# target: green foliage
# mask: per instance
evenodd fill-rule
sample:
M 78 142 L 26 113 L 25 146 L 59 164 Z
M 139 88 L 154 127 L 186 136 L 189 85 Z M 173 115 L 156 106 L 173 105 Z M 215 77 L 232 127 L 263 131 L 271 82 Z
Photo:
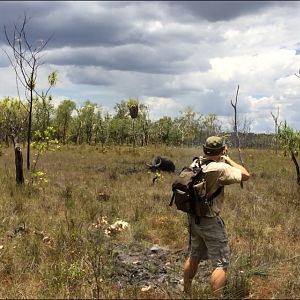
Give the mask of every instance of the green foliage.
M 171 118 L 166 116 L 165 116 L 153 123 L 153 125 L 151 127 L 150 132 L 152 136 L 158 142 L 163 143 L 168 145 L 169 144 L 172 142 L 172 134 L 173 122 Z
M 76 105 L 74 101 L 70 100 L 63 100 L 59 105 L 56 110 L 54 119 L 54 123 L 56 128 L 57 134 L 57 138 L 64 144 L 68 141 L 70 134 L 70 129 L 73 118 L 72 115 L 73 111 L 76 109 Z
M 27 116 L 27 111 L 25 106 L 17 99 L 8 97 L 4 97 L 0 103 L 0 137 L 5 140 L 9 139 L 12 133 L 17 136 L 21 139 L 25 137 L 25 132 Z
M 32 148 L 36 150 L 41 154 L 48 150 L 52 151 L 60 148 L 59 143 L 57 139 L 53 137 L 55 133 L 55 129 L 51 126 L 48 126 L 46 130 L 42 132 L 38 130 L 34 132 L 34 140 L 31 144 Z
M 52 96 L 41 95 L 33 98 L 32 125 L 32 131 L 45 131 L 47 127 L 52 126 L 56 129 L 55 137 L 61 144 L 86 144 L 97 145 L 101 143 L 102 147 L 114 144 L 123 145 L 132 144 L 133 140 L 135 145 L 139 146 L 143 146 L 151 144 L 161 144 L 177 146 L 182 145 L 189 146 L 200 145 L 204 142 L 208 135 L 225 135 L 222 131 L 222 124 L 216 115 L 212 114 L 206 115 L 200 115 L 190 107 L 186 107 L 184 111 L 180 112 L 180 116 L 173 118 L 164 116 L 155 121 L 149 120 L 149 114 L 150 110 L 148 106 L 138 102 L 138 113 L 134 119 L 134 124 L 129 110 L 128 103 L 135 104 L 134 100 L 129 102 L 123 100 L 115 105 L 113 114 L 104 111 L 101 106 L 88 100 L 80 107 L 76 107 L 76 103 L 72 100 L 63 100 L 56 109 L 52 102 Z M 17 134 L 19 143 L 28 141 L 26 137 L 28 131 L 28 113 L 29 103 L 23 104 L 16 99 L 4 98 L 0 103 L 0 143 L 4 141 L 8 144 L 8 138 L 11 132 L 12 127 Z M 240 136 L 242 144 L 245 148 L 247 144 L 252 146 L 266 147 L 271 145 L 273 135 L 248 133 L 241 133 Z M 230 133 L 228 133 L 226 140 L 230 143 Z
M 56 85 L 56 84 L 58 80 L 58 72 L 56 71 L 51 72 L 48 76 L 48 82 L 51 87 Z
M 50 151 L 54 151 L 60 149 L 59 141 L 55 138 L 53 138 L 54 134 L 55 134 L 55 130 L 53 127 L 49 126 L 46 130 L 42 132 L 38 130 L 34 132 L 34 140 L 31 144 L 32 148 L 37 151 L 35 155 L 35 159 L 33 161 L 33 166 L 31 170 L 31 181 L 33 182 L 37 182 L 39 185 L 42 184 L 48 183 L 48 179 L 46 178 L 46 174 L 44 171 L 36 169 L 38 161 L 41 155 L 45 153 L 47 150 Z
M 48 183 L 48 180 L 46 176 L 46 173 L 42 171 L 38 170 L 39 171 L 33 171 L 31 174 L 33 182 L 36 182 L 38 186 L 39 185 L 42 185 Z
M 64 137 L 66 130 L 66 121 L 71 127 L 71 135 L 70 139 L 77 144 L 87 143 L 91 145 L 95 136 L 95 129 L 97 126 L 97 121 L 98 123 L 97 117 L 99 117 L 99 110 L 101 113 L 101 108 L 97 104 L 90 102 L 92 101 L 87 100 L 80 108 L 76 109 L 77 115 L 72 118 L 71 112 L 72 114 L 73 107 L 70 102 L 66 103 L 68 106 L 68 111 L 67 109 L 68 114 L 63 114 L 65 122 L 63 126 L 64 126 Z M 102 117 L 101 114 L 100 112 L 100 117 Z
M 287 150 L 291 153 L 291 157 L 295 165 L 297 176 L 297 182 L 300 186 L 300 170 L 298 162 L 296 158 L 296 156 L 300 148 L 300 131 L 295 131 L 287 125 L 286 121 L 279 126 L 278 135 L 280 144 L 286 153 Z
M 189 145 L 193 145 L 198 142 L 202 132 L 201 128 L 202 116 L 198 116 L 192 109 L 191 107 L 186 107 L 186 109 L 182 112 L 181 113 L 180 117 L 176 118 L 175 117 L 174 124 L 175 127 L 179 133 L 180 143 L 182 145 L 186 144 Z
M 134 106 L 138 106 L 139 104 L 138 100 L 134 98 L 129 98 L 127 102 L 127 106 L 130 107 Z
M 278 130 L 278 134 L 279 140 L 281 147 L 285 150 L 295 151 L 299 151 L 300 147 L 300 132 L 298 131 L 296 131 L 289 126 L 288 125 L 286 121 L 282 122 L 281 123 Z
M 33 122 L 32 127 L 33 133 L 35 130 L 39 130 L 44 131 L 48 126 L 52 126 L 52 117 L 55 111 L 54 106 L 52 103 L 52 96 L 44 97 L 44 94 L 43 97 L 35 97 L 34 101 L 33 102 Z
M 162 173 L 158 171 L 156 171 L 155 174 L 154 178 L 155 177 L 156 178 L 156 182 L 162 182 L 164 179 L 164 177 Z
M 129 144 L 130 132 L 131 125 L 131 121 L 129 118 L 125 117 L 123 118 L 112 118 L 111 122 L 110 123 L 110 129 L 109 127 L 110 136 L 112 143 L 121 144 L 125 144 L 127 141 Z
M 117 118 L 126 118 L 130 117 L 128 115 L 128 107 L 127 103 L 123 100 L 119 103 L 117 103 L 114 107 L 115 113 L 116 113 L 114 117 Z

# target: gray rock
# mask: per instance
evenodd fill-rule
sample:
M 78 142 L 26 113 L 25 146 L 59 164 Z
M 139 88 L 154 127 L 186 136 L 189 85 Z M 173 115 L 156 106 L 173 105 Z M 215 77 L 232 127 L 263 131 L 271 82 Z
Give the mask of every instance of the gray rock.
M 155 244 L 150 248 L 150 252 L 155 253 L 159 252 L 159 251 L 163 249 L 159 246 L 160 245 Z

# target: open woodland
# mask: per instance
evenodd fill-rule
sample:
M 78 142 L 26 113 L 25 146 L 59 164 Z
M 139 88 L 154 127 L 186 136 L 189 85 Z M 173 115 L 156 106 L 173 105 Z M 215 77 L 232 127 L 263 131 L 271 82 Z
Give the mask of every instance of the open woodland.
M 86 145 L 68 145 L 54 151 L 45 151 L 39 160 L 40 176 L 32 179 L 29 171 L 24 170 L 25 184 L 17 185 L 15 181 L 14 147 L 1 147 L 0 174 L 2 183 L 0 187 L 0 298 L 11 298 L 185 298 L 180 289 L 182 266 L 187 252 L 188 238 L 185 215 L 169 205 L 171 194 L 171 184 L 177 173 L 161 173 L 153 185 L 154 173 L 149 173 L 145 165 L 156 154 L 169 156 L 175 163 L 177 172 L 184 166 L 189 164 L 194 156 L 202 153 L 201 147 L 179 147 L 160 145 L 146 147 Z M 250 180 L 245 183 L 243 189 L 238 184 L 225 188 L 226 202 L 223 216 L 229 235 L 232 254 L 232 261 L 225 298 L 298 298 L 300 294 L 300 238 L 299 207 L 300 195 L 293 163 L 290 158 L 279 151 L 276 155 L 272 149 L 241 149 L 244 161 L 251 174 Z M 211 298 L 209 283 L 209 265 L 202 264 L 195 281 L 193 298 Z M 114 231 L 109 226 L 118 220 L 128 223 L 124 230 Z M 230 147 L 229 155 L 238 162 L 237 150 Z M 37 152 L 32 150 L 33 157 Z
M 300 173 L 297 158 L 300 146 L 300 132 L 279 121 L 279 107 L 276 115 L 271 112 L 275 129 L 273 134 L 255 134 L 251 132 L 251 120 L 239 118 L 237 106 L 239 85 L 234 103 L 230 101 L 234 111 L 234 121 L 225 127 L 215 114 L 201 115 L 188 106 L 176 119 L 165 116 L 155 121 L 149 120 L 149 107 L 133 99 L 123 100 L 115 105 L 113 114 L 104 111 L 100 105 L 87 100 L 79 108 L 72 99 L 64 99 L 55 108 L 50 91 L 58 81 L 57 71 L 48 75 L 49 87 L 43 92 L 36 86 L 39 82 L 38 69 L 42 65 L 41 54 L 50 39 L 35 46 L 29 41 L 26 27 L 28 20 L 25 14 L 22 24 L 11 29 L 4 27 L 5 36 L 11 51 L 4 51 L 16 75 L 18 98 L 6 96 L 0 102 L 0 298 L 110 298 L 181 299 L 186 297 L 181 291 L 182 266 L 187 254 L 188 238 L 186 215 L 169 206 L 171 198 L 171 185 L 180 170 L 191 163 L 192 158 L 202 154 L 201 145 L 209 135 L 222 135 L 230 146 L 228 154 L 239 163 L 241 158 L 238 148 L 242 148 L 242 160 L 252 176 L 243 186 L 235 185 L 225 188 L 226 200 L 223 215 L 230 239 L 232 259 L 224 298 L 300 298 L 300 241 L 299 205 Z M 212 298 L 209 285 L 210 265 L 202 262 L 195 280 L 192 298 Z M 156 155 L 168 156 L 176 165 L 176 173 L 150 173 L 145 165 Z

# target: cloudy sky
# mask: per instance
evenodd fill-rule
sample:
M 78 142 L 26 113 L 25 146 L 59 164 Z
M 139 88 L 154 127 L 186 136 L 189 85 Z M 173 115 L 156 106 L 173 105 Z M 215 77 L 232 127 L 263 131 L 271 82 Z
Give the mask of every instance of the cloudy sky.
M 105 110 L 112 111 L 115 104 L 134 96 L 150 107 L 150 117 L 154 120 L 164 115 L 172 117 L 177 116 L 189 106 L 196 112 L 203 115 L 214 113 L 226 124 L 233 116 L 233 109 L 229 102 L 234 99 L 239 84 L 238 110 L 239 118 L 251 122 L 251 132 L 274 132 L 274 122 L 270 112 L 276 115 L 279 107 L 279 121 L 286 120 L 295 129 L 300 130 L 300 79 L 294 75 L 300 70 L 300 2 L 294 1 L 123 1 L 56 1 L 0 1 L 0 47 L 4 50 L 8 50 L 3 28 L 4 24 L 9 31 L 23 20 L 24 13 L 31 18 L 28 24 L 28 37 L 33 43 L 41 39 L 45 40 L 53 35 L 44 52 L 43 59 L 45 63 L 40 69 L 38 85 L 40 89 L 46 89 L 47 75 L 50 71 L 58 70 L 59 82 L 52 92 L 56 104 L 63 99 L 73 99 L 79 107 L 87 100 L 97 103 Z M 0 51 L 0 72 L 1 80 L 0 97 L 17 95 L 14 73 L 4 52 Z

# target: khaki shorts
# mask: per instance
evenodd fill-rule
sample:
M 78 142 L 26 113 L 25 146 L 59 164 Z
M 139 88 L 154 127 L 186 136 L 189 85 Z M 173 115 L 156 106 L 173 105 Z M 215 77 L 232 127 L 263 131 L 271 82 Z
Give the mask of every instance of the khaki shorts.
M 212 263 L 213 267 L 227 267 L 229 263 L 230 254 L 230 250 L 228 242 L 228 238 L 223 220 L 219 217 L 201 217 L 199 224 L 195 224 L 195 216 L 191 215 L 188 215 L 189 219 L 189 227 L 191 238 L 189 256 L 198 258 L 202 260 L 210 259 Z

